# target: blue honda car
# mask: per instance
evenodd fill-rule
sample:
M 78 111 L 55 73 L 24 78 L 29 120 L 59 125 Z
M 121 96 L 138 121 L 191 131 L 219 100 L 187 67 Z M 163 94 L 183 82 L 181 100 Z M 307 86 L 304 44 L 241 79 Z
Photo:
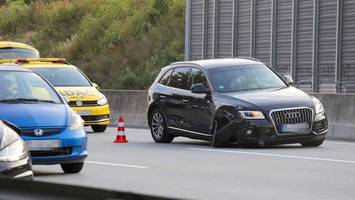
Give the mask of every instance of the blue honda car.
M 43 164 L 47 165 L 56 164 L 60 164 L 65 173 L 79 173 L 83 167 L 84 161 L 87 156 L 87 136 L 84 127 L 83 121 L 79 115 L 72 111 L 65 101 L 46 80 L 36 73 L 14 64 L 0 64 L 0 119 L 4 119 L 20 128 L 22 138 L 26 143 L 31 155 L 33 164 Z

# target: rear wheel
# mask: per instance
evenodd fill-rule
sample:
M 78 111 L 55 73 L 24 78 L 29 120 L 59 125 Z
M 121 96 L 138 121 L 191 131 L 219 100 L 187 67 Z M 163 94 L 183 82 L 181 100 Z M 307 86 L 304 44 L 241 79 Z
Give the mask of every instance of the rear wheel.
M 174 137 L 173 135 L 168 132 L 165 120 L 163 115 L 160 111 L 156 109 L 157 110 L 153 110 L 152 114 L 150 116 L 150 127 L 152 136 L 154 141 L 158 143 L 170 143 L 173 141 Z
M 61 166 L 62 170 L 66 173 L 69 174 L 78 173 L 82 170 L 84 163 L 82 162 L 80 163 L 62 163 Z
M 104 132 L 105 132 L 105 131 L 107 127 L 107 125 L 93 125 L 91 126 L 94 132 L 101 132 L 99 133 Z
M 322 145 L 323 141 L 324 143 L 325 138 L 317 140 L 315 140 L 304 142 L 303 142 L 300 144 L 304 147 L 317 147 L 321 145 Z

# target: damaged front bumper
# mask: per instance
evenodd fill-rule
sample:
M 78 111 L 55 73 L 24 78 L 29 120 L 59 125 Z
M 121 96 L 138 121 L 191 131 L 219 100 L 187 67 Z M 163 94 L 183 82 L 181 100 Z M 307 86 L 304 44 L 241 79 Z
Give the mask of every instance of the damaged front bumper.
M 240 119 L 232 121 L 227 124 L 215 132 L 212 138 L 211 145 L 217 147 L 222 146 L 232 142 L 236 142 L 240 144 L 254 144 L 260 146 L 260 147 L 273 145 L 286 144 L 308 142 L 314 140 L 320 140 L 325 138 L 327 134 L 328 130 L 328 122 L 325 113 L 320 114 L 316 115 L 310 132 L 306 133 L 289 133 L 285 134 L 277 132 L 275 127 L 273 123 L 268 119 L 256 120 L 250 120 Z

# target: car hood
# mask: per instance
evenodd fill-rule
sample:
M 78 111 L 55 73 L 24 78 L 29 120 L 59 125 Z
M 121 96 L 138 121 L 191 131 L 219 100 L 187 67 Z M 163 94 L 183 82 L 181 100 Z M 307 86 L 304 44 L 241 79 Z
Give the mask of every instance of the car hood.
M 233 93 L 226 93 L 222 95 L 228 97 L 231 101 L 235 100 L 238 105 L 238 102 L 242 102 L 242 107 L 248 104 L 247 109 L 251 107 L 255 107 L 267 112 L 271 110 L 277 109 L 297 107 L 308 107 L 313 108 L 314 104 L 311 96 L 300 90 L 291 86 L 286 88 L 278 89 L 270 89 L 264 90 L 243 92 Z
M 4 119 L 14 124 L 20 128 L 46 127 L 64 127 L 68 126 L 69 114 L 70 111 L 66 104 L 43 104 L 0 104 L 0 119 Z
M 69 101 L 96 101 L 102 98 L 103 94 L 102 94 L 94 87 L 55 87 L 56 90 L 61 94 L 69 99 Z

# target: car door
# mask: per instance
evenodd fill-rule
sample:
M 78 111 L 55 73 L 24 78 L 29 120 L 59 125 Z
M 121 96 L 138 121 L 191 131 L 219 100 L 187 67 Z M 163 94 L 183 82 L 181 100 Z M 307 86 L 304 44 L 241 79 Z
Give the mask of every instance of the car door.
M 187 96 L 189 92 L 187 88 L 187 84 L 189 75 L 191 68 L 189 67 L 176 67 L 172 73 L 170 77 L 167 90 L 169 90 L 163 94 L 160 95 L 160 100 L 165 102 L 163 110 L 167 123 L 168 128 L 173 129 L 184 129 L 184 113 L 186 106 Z
M 184 114 L 185 122 L 186 125 L 185 128 L 190 131 L 196 132 L 196 134 L 209 134 L 210 130 L 210 126 L 213 124 L 212 113 L 213 105 L 211 101 L 211 95 L 207 94 L 195 94 L 189 91 L 189 97 L 186 99 L 188 100 L 186 110 Z M 191 71 L 191 75 L 189 78 L 189 88 L 193 84 L 201 83 L 208 87 L 209 87 L 205 73 L 200 69 L 194 67 Z

